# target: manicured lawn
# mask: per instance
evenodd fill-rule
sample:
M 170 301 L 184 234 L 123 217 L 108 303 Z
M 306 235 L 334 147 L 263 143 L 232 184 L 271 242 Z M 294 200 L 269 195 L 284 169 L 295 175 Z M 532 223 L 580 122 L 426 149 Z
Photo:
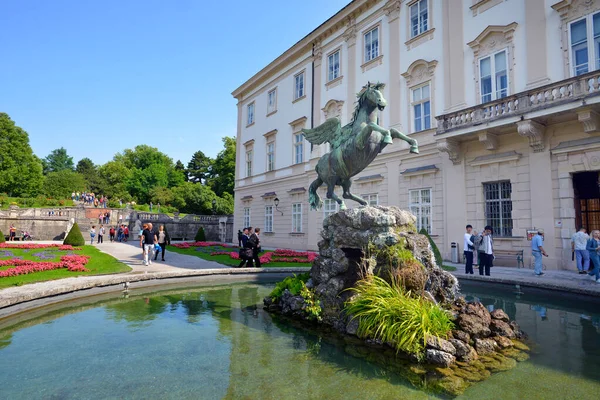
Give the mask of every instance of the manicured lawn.
M 97 248 L 87 245 L 78 250 L 68 251 L 62 251 L 57 248 L 26 249 L 12 248 L 0 248 L 0 260 L 8 260 L 16 258 L 21 258 L 25 260 L 56 262 L 60 261 L 60 257 L 68 254 L 90 256 L 89 262 L 84 267 L 89 271 L 81 272 L 82 271 L 73 272 L 63 268 L 15 276 L 5 277 L 0 277 L 0 288 L 4 288 L 14 286 L 18 286 L 24 284 L 78 276 L 100 275 L 127 272 L 131 270 L 130 268 L 113 257 L 107 254 L 100 252 Z M 0 267 L 0 271 L 7 270 L 10 266 Z
M 195 256 L 210 261 L 214 261 L 227 266 L 237 266 L 240 264 L 240 260 L 231 258 L 228 254 L 211 255 L 211 253 L 218 252 L 238 252 L 238 247 L 225 247 L 217 245 L 208 247 L 191 247 L 186 249 L 177 247 L 170 245 L 172 246 L 168 246 L 168 250 L 181 254 Z M 269 268 L 301 267 L 311 267 L 312 263 L 308 262 L 292 262 L 270 261 L 272 262 L 260 264 L 261 266 Z M 266 251 L 261 254 L 261 258 L 270 253 L 275 253 L 271 251 Z

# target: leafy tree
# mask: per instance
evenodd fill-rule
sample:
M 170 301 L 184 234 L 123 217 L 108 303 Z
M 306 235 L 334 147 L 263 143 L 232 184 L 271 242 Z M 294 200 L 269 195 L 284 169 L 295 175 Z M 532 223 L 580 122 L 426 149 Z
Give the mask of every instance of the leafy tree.
M 211 215 L 213 211 L 212 201 L 216 200 L 216 208 L 215 212 L 220 215 L 228 215 L 233 213 L 233 197 L 227 193 L 222 198 L 217 196 L 210 188 L 204 185 L 195 184 L 188 182 L 171 189 L 173 196 L 173 206 L 177 207 L 181 212 L 198 214 Z
M 48 174 L 50 172 L 58 172 L 64 170 L 69 170 L 73 172 L 74 168 L 73 157 L 68 156 L 67 152 L 65 148 L 61 147 L 61 148 L 53 150 L 43 161 L 44 170 L 44 174 Z
M 76 168 L 76 172 L 80 173 L 84 177 L 86 184 L 86 189 L 98 194 L 104 194 L 107 187 L 108 186 L 105 180 L 98 174 L 98 168 L 94 164 L 91 159 L 87 158 L 82 158 L 77 164 Z
M 77 223 L 74 223 L 74 224 L 69 232 L 65 238 L 63 242 L 63 244 L 67 245 L 76 246 L 81 246 L 85 245 L 85 240 L 83 236 Z
M 175 162 L 175 170 L 181 173 L 184 177 L 184 182 L 190 181 L 189 180 L 188 176 L 184 165 L 183 164 L 180 160 L 177 160 L 176 164 Z
M 157 187 L 156 188 L 152 188 L 149 192 L 150 199 L 154 204 L 169 205 L 173 203 L 174 197 L 172 192 L 169 188 L 163 187 Z
M 47 196 L 56 199 L 63 199 L 70 198 L 71 193 L 74 191 L 84 191 L 86 186 L 84 176 L 78 173 L 70 170 L 60 170 L 62 171 L 48 173 L 44 182 L 43 189 L 43 193 Z
M 214 161 L 211 171 L 211 177 L 209 180 L 209 185 L 218 196 L 223 196 L 224 193 L 234 194 L 236 157 L 236 139 L 232 137 L 224 137 L 222 140 L 225 148 L 219 153 Z
M 196 183 L 205 183 L 209 177 L 211 173 L 211 168 L 212 160 L 201 151 L 198 151 L 193 154 L 192 158 L 188 164 L 187 169 L 188 181 Z
M 81 159 L 77 164 L 76 168 L 76 172 L 77 172 L 87 177 L 88 176 L 97 172 L 96 167 L 92 161 L 92 160 L 86 157 L 86 158 Z
M 128 201 L 132 198 L 127 189 L 126 182 L 128 180 L 132 173 L 125 165 L 123 161 L 110 161 L 98 168 L 98 174 L 100 182 L 103 186 L 98 189 L 96 193 L 102 193 L 110 199 L 120 199 Z
M 0 192 L 6 193 L 10 196 L 21 197 L 33 197 L 39 194 L 43 182 L 42 167 L 41 161 L 34 155 L 29 143 L 29 138 L 27 132 L 15 124 L 6 113 L 0 113 Z

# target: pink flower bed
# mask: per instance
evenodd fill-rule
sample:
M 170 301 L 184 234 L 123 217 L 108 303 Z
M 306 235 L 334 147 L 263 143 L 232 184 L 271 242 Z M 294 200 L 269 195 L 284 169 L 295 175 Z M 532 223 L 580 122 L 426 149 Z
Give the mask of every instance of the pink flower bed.
M 88 271 L 85 266 L 89 260 L 89 256 L 77 255 L 63 255 L 59 262 L 43 262 L 18 259 L 0 260 L 0 267 L 11 266 L 9 269 L 0 271 L 0 277 L 6 277 L 22 275 L 38 272 L 53 270 L 62 268 L 66 268 L 72 272 L 84 272 Z
M 219 242 L 182 242 L 184 243 L 180 243 L 172 244 L 173 248 L 174 247 L 185 249 L 187 249 L 191 247 L 195 248 L 198 247 L 204 247 L 219 246 L 223 247 L 230 248 L 236 247 L 232 245 Z
M 314 260 L 319 254 L 312 252 L 300 252 L 289 250 L 278 249 L 273 252 L 266 253 L 259 257 L 261 264 L 265 264 L 273 262 L 307 263 L 315 261 Z M 210 253 L 211 256 L 228 255 L 233 259 L 238 260 L 240 259 L 238 252 L 219 251 Z
M 58 248 L 58 250 L 66 251 L 81 250 L 81 248 L 74 247 L 70 245 L 54 244 L 44 244 L 26 243 L 22 244 L 8 243 L 0 243 L 0 248 L 26 249 L 37 249 L 54 248 Z

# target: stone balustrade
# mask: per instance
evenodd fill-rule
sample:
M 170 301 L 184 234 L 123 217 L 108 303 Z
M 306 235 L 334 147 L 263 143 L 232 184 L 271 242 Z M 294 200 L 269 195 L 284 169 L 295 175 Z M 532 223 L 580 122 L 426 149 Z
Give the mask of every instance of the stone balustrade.
M 578 101 L 582 101 L 581 105 L 585 105 L 585 99 L 600 95 L 600 71 L 593 72 L 564 80 L 540 87 L 522 92 L 493 101 L 456 111 L 436 117 L 438 125 L 436 135 L 440 135 L 457 130 L 486 124 L 509 117 L 519 117 L 531 112 L 540 111 Z M 549 113 L 554 112 L 549 109 Z

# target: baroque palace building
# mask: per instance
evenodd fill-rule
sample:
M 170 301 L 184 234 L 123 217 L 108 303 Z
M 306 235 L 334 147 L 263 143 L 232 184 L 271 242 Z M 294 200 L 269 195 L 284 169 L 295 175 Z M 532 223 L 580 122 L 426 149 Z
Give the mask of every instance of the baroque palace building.
M 572 265 L 570 238 L 578 226 L 600 230 L 600 0 L 354 0 L 232 92 L 238 103 L 237 152 L 235 199 L 235 227 L 262 227 L 264 246 L 297 249 L 316 249 L 324 217 L 336 211 L 336 202 L 326 201 L 322 211 L 309 210 L 307 188 L 316 177 L 314 168 L 320 156 L 329 150 L 326 144 L 314 147 L 303 138 L 300 129 L 315 127 L 334 115 L 344 124 L 350 121 L 358 92 L 368 82 L 384 82 L 383 94 L 389 105 L 380 115 L 380 125 L 385 128 L 393 127 L 419 140 L 420 155 L 409 154 L 407 143 L 395 139 L 368 168 L 354 178 L 353 192 L 364 197 L 370 204 L 392 205 L 407 209 L 417 216 L 418 227 L 427 229 L 446 259 L 450 256 L 451 242 L 458 242 L 461 254 L 465 224 L 470 223 L 480 232 L 487 224 L 494 226 L 495 248 L 505 252 L 525 250 L 525 265 L 529 265 L 530 249 L 527 232 L 536 228 L 545 229 L 545 247 L 550 257 L 543 260 L 548 269 L 565 269 Z M 511 265 L 516 257 L 508 256 L 506 260 L 497 260 L 496 264 Z M 347 200 L 348 207 L 359 206 Z

